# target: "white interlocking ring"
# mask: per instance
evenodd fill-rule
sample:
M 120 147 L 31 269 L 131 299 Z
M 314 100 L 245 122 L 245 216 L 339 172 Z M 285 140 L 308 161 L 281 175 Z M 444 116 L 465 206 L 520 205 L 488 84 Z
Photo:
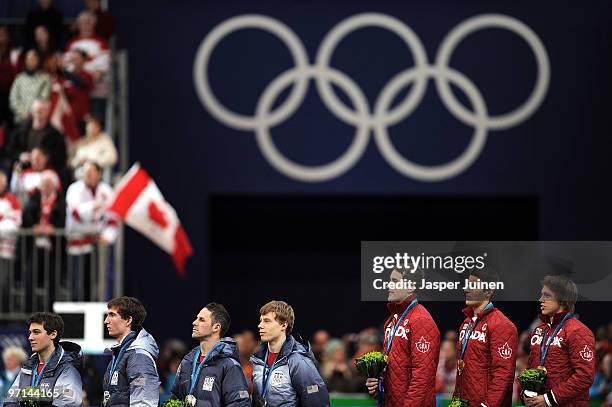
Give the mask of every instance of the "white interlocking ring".
M 386 161 L 401 174 L 422 181 L 442 181 L 458 175 L 475 162 L 483 148 L 490 129 L 505 129 L 518 125 L 535 112 L 544 100 L 550 81 L 550 65 L 546 50 L 538 36 L 526 25 L 513 17 L 497 14 L 486 14 L 473 17 L 458 24 L 443 40 L 438 50 L 435 63 L 429 64 L 426 52 L 418 36 L 400 20 L 381 13 L 362 13 L 347 18 L 331 29 L 320 45 L 314 65 L 310 65 L 305 48 L 295 33 L 286 25 L 270 17 L 262 15 L 244 15 L 231 18 L 218 25 L 205 37 L 196 54 L 193 73 L 196 90 L 204 106 L 217 120 L 234 129 L 255 132 L 257 143 L 267 161 L 278 171 L 291 178 L 306 182 L 326 181 L 342 175 L 356 164 L 367 148 L 370 134 L 374 133 L 375 142 Z M 465 75 L 448 66 L 456 46 L 467 36 L 484 28 L 501 28 L 509 30 L 523 38 L 534 52 L 538 70 L 534 89 L 524 103 L 513 111 L 489 117 L 487 107 L 479 90 Z M 214 95 L 209 85 L 208 66 L 212 52 L 223 38 L 235 31 L 249 28 L 261 29 L 276 35 L 285 43 L 291 53 L 295 66 L 279 75 L 264 90 L 260 96 L 253 116 L 246 116 L 232 111 L 221 104 Z M 408 160 L 396 150 L 389 138 L 388 128 L 407 118 L 421 102 L 430 79 L 434 80 L 441 99 L 451 114 L 462 122 L 475 128 L 472 140 L 463 152 L 448 163 L 430 166 L 417 164 Z M 292 116 L 302 103 L 306 95 L 308 83 L 312 78 L 315 82 L 321 100 L 338 119 L 357 128 L 353 141 L 345 152 L 337 159 L 324 165 L 310 166 L 295 163 L 283 155 L 272 141 L 270 130 Z M 377 27 L 387 29 L 399 36 L 412 53 L 414 65 L 391 78 L 378 95 L 372 113 L 368 101 L 360 87 L 346 74 L 330 66 L 331 57 L 339 43 L 352 32 L 363 27 Z M 450 87 L 449 82 L 459 87 L 466 95 L 474 111 L 470 111 L 457 100 Z M 285 102 L 272 111 L 275 100 L 282 91 L 294 84 Z M 338 86 L 347 94 L 352 104 L 352 108 L 344 104 L 336 94 L 331 84 Z M 391 104 L 400 91 L 408 85 L 412 85 L 407 96 L 390 111 Z

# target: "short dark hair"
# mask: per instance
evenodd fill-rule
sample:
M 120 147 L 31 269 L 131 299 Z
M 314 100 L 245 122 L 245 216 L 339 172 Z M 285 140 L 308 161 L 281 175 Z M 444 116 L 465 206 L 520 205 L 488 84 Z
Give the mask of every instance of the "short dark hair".
M 49 312 L 36 312 L 30 316 L 30 318 L 26 321 L 28 326 L 33 323 L 37 323 L 42 325 L 45 330 L 49 336 L 54 330 L 57 334 L 53 342 L 56 347 L 63 336 L 64 330 L 64 322 L 62 318 L 57 314 Z
M 225 336 L 231 324 L 231 319 L 229 314 L 225 307 L 221 304 L 212 302 L 203 307 L 211 313 L 211 323 L 214 324 L 219 323 L 221 327 L 220 332 L 221 337 Z
M 83 49 L 79 48 L 77 48 L 73 50 L 73 51 L 78 54 L 82 57 L 84 61 L 87 61 L 88 57 L 88 53 Z
M 83 164 L 83 166 L 88 165 L 92 165 L 100 174 L 103 170 L 102 168 L 96 161 L 90 160 L 86 160 Z
M 576 284 L 568 277 L 561 275 L 547 275 L 542 281 L 542 285 L 547 287 L 552 291 L 555 296 L 555 300 L 569 312 L 573 312 L 578 298 L 578 290 Z
M 142 329 L 142 325 L 147 315 L 146 311 L 141 301 L 134 297 L 124 296 L 115 298 L 108 302 L 107 307 L 109 308 L 116 308 L 121 317 L 126 320 L 130 317 L 132 317 L 131 328 L 133 331 L 138 332 Z
M 492 282 L 499 282 L 500 279 L 498 274 L 491 266 L 480 269 L 475 268 L 470 271 L 469 275 L 478 278 L 480 281 L 489 283 Z M 490 289 L 489 289 L 483 291 L 490 291 L 491 295 L 488 298 L 490 301 L 493 297 L 496 290 Z
M 87 122 L 95 122 L 101 127 L 99 128 L 103 128 L 103 124 L 104 124 L 102 117 L 96 114 L 90 114 L 87 120 Z

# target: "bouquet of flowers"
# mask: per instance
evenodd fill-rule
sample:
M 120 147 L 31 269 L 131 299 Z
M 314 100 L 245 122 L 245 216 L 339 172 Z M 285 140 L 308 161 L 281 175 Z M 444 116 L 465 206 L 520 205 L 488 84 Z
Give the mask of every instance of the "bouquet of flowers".
M 367 353 L 355 360 L 355 366 L 358 371 L 367 377 L 374 378 L 381 377 L 387 365 L 388 360 L 388 356 L 384 355 L 381 352 L 376 351 Z
M 457 396 L 453 396 L 449 405 L 449 407 L 469 407 L 469 403 L 467 400 L 461 399 L 461 398 Z
M 36 407 L 51 406 L 51 401 L 47 398 L 44 391 L 37 387 L 30 386 L 19 390 L 19 403 L 20 407 Z
M 534 392 L 537 394 L 541 394 L 546 378 L 546 373 L 543 369 L 539 368 L 532 368 L 523 370 L 518 377 L 523 392 L 528 391 Z
M 183 401 L 176 399 L 167 399 L 162 405 L 162 407 L 185 407 L 185 403 Z

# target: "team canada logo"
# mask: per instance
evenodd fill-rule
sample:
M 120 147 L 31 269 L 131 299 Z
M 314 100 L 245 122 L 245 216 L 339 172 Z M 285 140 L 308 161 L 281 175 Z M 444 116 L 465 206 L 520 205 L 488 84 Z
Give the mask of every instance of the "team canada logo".
M 542 335 L 542 329 L 540 328 L 536 328 L 535 333 L 535 335 Z
M 426 341 L 424 337 L 422 335 L 420 339 L 418 342 L 416 342 L 415 346 L 418 351 L 422 353 L 425 353 L 429 351 L 430 349 L 430 342 Z
M 586 344 L 583 349 L 580 351 L 580 355 L 584 360 L 589 362 L 593 360 L 593 356 L 594 356 L 593 352 Z
M 498 348 L 499 353 L 501 357 L 505 359 L 509 359 L 510 358 L 512 354 L 512 350 L 509 346 L 507 342 L 503 345 L 503 346 Z

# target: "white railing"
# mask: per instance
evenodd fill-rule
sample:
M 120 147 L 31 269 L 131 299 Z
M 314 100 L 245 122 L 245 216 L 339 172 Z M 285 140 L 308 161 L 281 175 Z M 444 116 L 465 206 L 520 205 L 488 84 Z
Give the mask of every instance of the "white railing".
M 0 236 L 0 245 L 4 245 L 0 257 L 0 320 L 17 320 L 25 318 L 32 312 L 52 310 L 52 304 L 56 301 L 86 301 L 103 302 L 121 294 L 121 285 L 116 280 L 122 277 L 122 259 L 116 258 L 123 253 L 120 249 L 121 243 L 109 246 L 103 245 L 97 242 L 96 236 L 87 236 L 94 239 L 90 251 L 77 255 L 69 254 L 67 250 L 66 231 L 58 228 L 52 235 L 36 235 L 32 229 L 21 229 L 15 235 Z

